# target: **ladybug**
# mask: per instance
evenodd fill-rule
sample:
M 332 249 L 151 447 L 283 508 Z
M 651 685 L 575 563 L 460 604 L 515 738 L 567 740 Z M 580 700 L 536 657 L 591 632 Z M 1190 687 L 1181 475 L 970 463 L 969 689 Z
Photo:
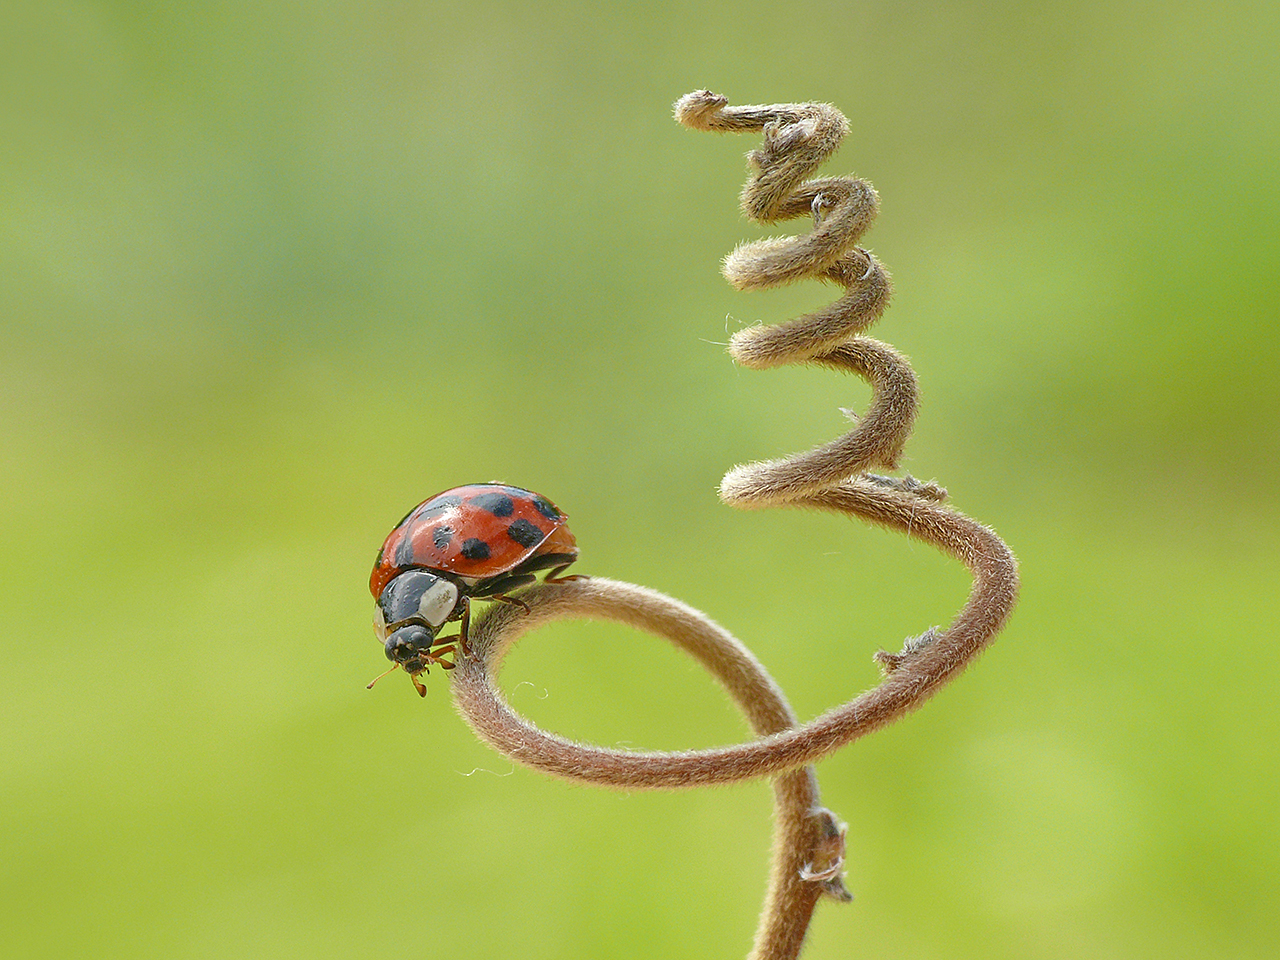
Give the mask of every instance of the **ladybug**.
M 419 504 L 392 530 L 377 555 L 370 578 L 370 589 L 376 601 L 374 629 L 394 667 L 405 669 L 421 697 L 427 692 L 419 677 L 433 663 L 449 669 L 455 665 L 442 657 L 458 648 L 436 637 L 448 621 L 461 620 L 459 634 L 445 639 L 456 641 L 466 655 L 471 599 L 489 599 L 524 605 L 506 593 L 536 580 L 536 571 L 549 570 L 547 582 L 560 582 L 559 574 L 577 559 L 578 550 L 563 513 L 548 499 L 527 489 L 492 483 L 461 486 L 445 491 Z

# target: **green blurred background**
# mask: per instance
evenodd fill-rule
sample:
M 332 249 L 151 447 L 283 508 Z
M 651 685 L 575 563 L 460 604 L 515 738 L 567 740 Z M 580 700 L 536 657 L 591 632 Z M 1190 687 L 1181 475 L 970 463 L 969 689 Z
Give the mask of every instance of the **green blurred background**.
M 1024 598 L 1008 630 L 978 665 L 916 715 L 819 765 L 825 801 L 850 823 L 848 877 L 855 903 L 820 907 L 806 956 L 931 958 L 1272 957 L 1279 938 L 1277 551 L 1280 10 L 1274 3 L 580 3 L 10 3 L 0 19 L 0 386 L 2 402 L 0 952 L 12 957 L 743 957 L 764 890 L 771 817 L 767 784 L 672 794 L 612 794 L 518 770 L 478 742 L 453 712 L 442 675 L 422 702 L 402 677 L 363 689 L 385 663 L 369 626 L 368 568 L 385 533 L 415 502 L 456 483 L 500 478 L 547 493 L 569 513 L 584 553 L 577 570 L 648 584 L 700 607 L 748 642 L 808 719 L 875 682 L 872 653 L 953 616 L 969 589 L 966 572 L 923 546 L 837 517 L 723 508 L 713 491 L 731 464 L 796 451 L 840 432 L 839 406 L 864 406 L 866 386 L 818 370 L 740 371 L 722 353 L 727 330 L 795 315 L 834 297 L 817 285 L 738 295 L 718 277 L 718 260 L 739 241 L 761 235 L 735 208 L 750 139 L 691 133 L 669 119 L 672 100 L 705 86 L 742 103 L 823 98 L 849 114 L 853 132 L 827 171 L 867 176 L 882 193 L 881 218 L 866 240 L 896 277 L 895 303 L 874 333 L 912 356 L 924 395 L 907 469 L 947 484 L 957 507 L 998 528 L 1023 560 Z M 539 633 L 514 652 L 503 680 L 517 707 L 552 729 L 598 742 L 671 749 L 740 741 L 744 724 L 711 681 L 656 639 L 576 622 Z

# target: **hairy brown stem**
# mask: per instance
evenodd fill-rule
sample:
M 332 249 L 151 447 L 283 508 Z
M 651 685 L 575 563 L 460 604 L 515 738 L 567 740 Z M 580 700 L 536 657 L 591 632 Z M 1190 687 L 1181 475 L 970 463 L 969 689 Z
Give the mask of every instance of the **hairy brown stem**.
M 742 644 L 700 613 L 652 591 L 599 578 L 538 585 L 519 595 L 529 612 L 504 604 L 493 605 L 471 630 L 472 654 L 453 671 L 457 707 L 483 738 L 512 759 L 558 776 L 626 789 L 675 788 L 775 775 L 778 825 L 771 887 L 752 958 L 776 960 L 798 956 L 816 900 L 823 893 L 847 899 L 839 874 L 844 836 L 834 816 L 819 806 L 812 762 L 916 708 L 974 658 L 1001 630 L 1017 600 L 1017 567 L 1012 552 L 991 530 L 941 504 L 946 492 L 933 483 L 868 473 L 869 468 L 895 468 L 915 417 L 917 385 L 907 360 L 887 345 L 859 334 L 880 318 L 889 300 L 890 280 L 877 259 L 856 244 L 875 217 L 878 199 L 869 183 L 851 178 L 808 178 L 838 145 L 849 127 L 841 112 L 826 104 L 731 107 L 723 97 L 702 90 L 684 97 L 675 105 L 676 118 L 689 127 L 714 131 L 760 130 L 765 143 L 749 155 L 753 170 L 741 198 L 745 212 L 762 223 L 811 215 L 816 226 L 807 236 L 767 239 L 741 246 L 726 258 L 723 272 L 736 287 L 749 290 L 808 277 L 840 283 L 846 292 L 831 306 L 788 322 L 739 331 L 729 349 L 739 364 L 762 369 L 786 363 L 814 363 L 862 376 L 874 389 L 868 412 L 847 435 L 794 457 L 736 467 L 722 480 L 721 497 L 737 507 L 806 506 L 857 516 L 931 544 L 965 564 L 975 577 L 969 600 L 946 630 L 930 629 L 905 643 L 901 652 L 876 654 L 887 675 L 878 686 L 800 726 L 778 688 Z M 541 730 L 509 708 L 494 680 L 506 649 L 528 630 L 564 617 L 591 617 L 619 621 L 667 638 L 700 661 L 734 695 L 760 738 L 740 745 L 679 753 L 635 752 L 580 744 Z

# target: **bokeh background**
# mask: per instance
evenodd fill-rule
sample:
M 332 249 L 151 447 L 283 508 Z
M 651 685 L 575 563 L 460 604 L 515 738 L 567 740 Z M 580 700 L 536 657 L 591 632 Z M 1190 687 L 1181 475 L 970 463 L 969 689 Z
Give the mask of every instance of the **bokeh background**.
M 948 485 L 956 506 L 999 530 L 1022 558 L 1025 594 L 1008 631 L 974 668 L 917 714 L 819 765 L 825 801 L 849 822 L 849 905 L 819 908 L 807 957 L 1271 958 L 1280 939 L 1277 551 L 1280 10 L 1274 3 L 550 3 L 106 3 L 14 0 L 0 13 L 0 458 L 0 690 L 0 952 L 17 958 L 738 957 L 747 953 L 764 889 L 772 804 L 767 783 L 675 794 L 609 794 L 519 770 L 478 742 L 453 712 L 442 675 L 422 702 L 401 676 L 363 689 L 385 663 L 369 627 L 368 570 L 381 539 L 412 504 L 456 483 L 497 478 L 541 490 L 568 511 L 584 552 L 578 570 L 652 585 L 703 609 L 749 643 L 808 719 L 875 682 L 872 652 L 951 618 L 969 588 L 965 571 L 922 546 L 838 517 L 723 508 L 713 492 L 724 469 L 832 438 L 867 388 L 820 370 L 740 371 L 722 353 L 727 331 L 795 315 L 834 296 L 816 285 L 738 295 L 717 275 L 718 260 L 738 241 L 761 235 L 735 208 L 750 139 L 694 134 L 672 123 L 669 104 L 686 91 L 710 86 L 738 102 L 828 99 L 850 115 L 853 133 L 828 169 L 869 177 L 882 193 L 881 217 L 866 240 L 896 277 L 895 303 L 874 333 L 913 357 L 924 398 L 907 468 Z M 675 749 L 740 741 L 745 727 L 715 685 L 659 641 L 618 628 L 569 623 L 526 639 L 503 676 L 515 704 L 547 727 L 597 742 Z

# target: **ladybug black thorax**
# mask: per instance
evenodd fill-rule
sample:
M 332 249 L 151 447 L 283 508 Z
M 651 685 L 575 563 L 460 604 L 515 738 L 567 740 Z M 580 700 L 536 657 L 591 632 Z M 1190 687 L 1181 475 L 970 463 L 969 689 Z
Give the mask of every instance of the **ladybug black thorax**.
M 415 622 L 436 630 L 454 616 L 459 604 L 460 590 L 453 581 L 421 569 L 410 569 L 401 573 L 390 580 L 378 598 L 378 605 L 384 622 L 390 629 L 407 622 Z

